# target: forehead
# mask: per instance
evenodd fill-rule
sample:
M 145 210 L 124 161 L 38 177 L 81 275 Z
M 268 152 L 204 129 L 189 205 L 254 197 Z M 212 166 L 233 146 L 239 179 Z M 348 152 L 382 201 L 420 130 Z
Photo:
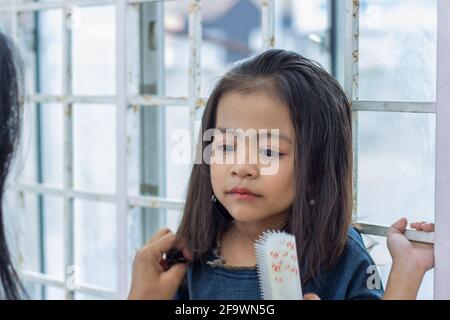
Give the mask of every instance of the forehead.
M 263 92 L 259 93 L 229 93 L 224 95 L 219 101 L 216 122 L 216 127 L 240 129 L 278 129 L 287 136 L 293 136 L 293 129 L 287 107 L 278 100 Z

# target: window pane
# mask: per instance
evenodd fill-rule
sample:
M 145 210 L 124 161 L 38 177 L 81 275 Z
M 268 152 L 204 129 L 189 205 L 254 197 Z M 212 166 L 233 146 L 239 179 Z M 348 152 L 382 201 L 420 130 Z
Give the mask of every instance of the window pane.
M 78 300 L 108 300 L 102 297 L 89 294 L 79 292 L 75 292 L 75 299 Z
M 186 134 L 190 140 L 190 111 L 188 107 L 181 107 L 177 106 L 171 107 L 166 107 L 166 140 L 165 145 L 167 145 L 165 159 L 166 157 L 166 175 L 167 197 L 179 199 L 184 199 L 186 195 L 187 182 L 190 172 L 192 166 L 190 154 L 190 141 L 185 140 Z
M 63 187 L 63 129 L 62 125 L 63 119 L 63 105 L 54 103 L 56 104 L 44 104 L 40 106 L 40 114 L 41 145 L 39 146 L 42 159 L 42 182 L 48 185 L 59 187 Z
M 35 282 L 29 281 L 22 281 L 22 283 L 28 295 L 31 300 L 38 300 L 43 299 L 43 286 Z
M 189 2 L 185 1 L 164 1 L 165 22 L 165 68 L 166 90 L 165 94 L 168 96 L 188 96 L 188 72 L 189 56 L 188 27 L 188 10 Z
M 360 33 L 360 75 L 359 98 L 363 100 L 380 100 L 435 101 L 436 71 L 436 32 L 437 10 L 436 0 L 412 0 L 408 1 L 390 0 L 361 0 Z
M 64 252 L 65 250 L 63 246 L 64 242 L 64 222 L 63 199 L 59 197 L 44 196 L 43 199 L 43 235 L 45 258 L 44 256 L 45 266 L 45 273 L 63 280 L 65 272 L 64 267 Z
M 77 9 L 78 13 L 79 21 L 77 25 L 73 30 L 73 89 L 75 94 L 84 95 L 113 95 L 115 92 L 115 6 L 102 6 L 100 7 L 89 7 Z
M 115 205 L 111 204 L 80 200 L 75 200 L 75 264 L 77 268 L 75 272 L 79 272 L 75 280 L 87 284 L 96 285 L 114 290 L 116 286 L 116 274 L 117 270 L 116 249 L 116 244 L 117 240 L 116 233 L 116 214 Z
M 58 95 L 62 94 L 62 41 L 62 26 L 63 12 L 60 10 L 49 10 L 47 11 L 43 11 L 38 14 L 39 24 L 39 49 L 38 53 L 39 71 L 39 85 L 40 93 Z
M 37 150 L 37 145 L 36 132 L 37 128 L 36 123 L 37 112 L 36 105 L 31 103 L 25 103 L 22 123 L 21 138 L 19 142 L 20 146 L 19 153 L 17 159 L 13 164 L 15 168 L 11 171 L 20 173 L 21 180 L 24 182 L 33 183 L 37 182 L 38 173 L 37 158 L 38 157 Z
M 64 300 L 65 298 L 65 290 L 62 288 L 58 288 L 51 286 L 45 286 L 45 291 L 46 295 L 45 298 L 47 300 Z
M 7 14 L 0 14 L 0 32 L 9 35 L 11 34 L 11 15 Z M 1 1 L 0 4 L 1 6 Z
M 115 115 L 115 106 L 111 105 L 96 105 L 84 104 L 82 105 L 75 105 L 73 114 L 74 128 L 73 136 L 74 138 L 74 184 L 76 189 L 96 191 L 111 193 L 115 193 L 115 178 L 116 174 L 115 167 L 116 130 Z
M 329 10 L 329 0 L 318 0 L 314 1 L 306 0 L 298 0 L 296 1 L 275 1 L 276 7 L 276 47 L 294 51 L 321 64 L 327 71 L 331 73 L 330 35 L 329 32 L 331 25 Z
M 18 39 L 15 45 L 22 63 L 24 74 L 24 91 L 28 94 L 32 94 L 37 91 L 36 70 L 37 62 L 35 48 L 36 44 L 35 33 L 35 16 L 31 13 L 23 13 L 17 16 L 18 29 L 17 32 Z
M 178 229 L 181 219 L 182 215 L 182 211 L 178 210 L 166 210 L 166 224 L 165 226 L 169 228 L 174 232 Z
M 21 217 L 20 226 L 22 234 L 20 236 L 17 243 L 17 247 L 19 251 L 19 265 L 21 269 L 41 272 L 43 268 L 41 264 L 42 260 L 41 253 L 40 230 L 40 221 L 38 196 L 34 194 L 27 194 L 20 200 L 23 202 L 25 210 L 21 210 Z
M 423 220 L 434 221 L 434 167 L 435 145 L 435 116 L 426 114 L 393 113 L 373 112 L 359 112 L 358 173 L 358 215 L 360 219 L 386 224 L 390 224 L 399 218 L 405 216 L 412 220 Z
M 434 221 L 434 167 L 435 145 L 435 116 L 426 114 L 374 112 L 359 112 L 358 145 L 358 220 L 389 225 L 402 217 L 406 217 L 409 222 L 418 221 Z M 392 261 L 386 246 L 386 238 L 369 236 L 369 244 L 374 241 L 378 244 L 369 251 L 379 267 L 384 284 L 386 284 Z M 427 272 L 418 295 L 418 299 L 431 299 L 433 292 L 433 272 Z
M 229 69 L 234 62 L 248 57 L 257 53 L 261 48 L 262 43 L 261 22 L 261 10 L 260 1 L 244 0 L 246 1 L 228 1 L 218 2 L 204 1 L 202 5 L 203 33 L 203 39 L 201 55 L 202 61 L 202 95 L 207 96 L 212 90 L 216 81 L 222 75 Z
M 191 149 L 190 132 L 190 114 L 189 109 L 186 105 L 182 107 L 175 106 L 166 108 L 166 138 L 165 145 L 167 146 L 165 155 L 166 161 L 166 173 L 165 178 L 167 198 L 185 200 L 186 196 L 188 180 L 192 166 L 190 153 Z M 167 225 L 175 231 L 178 226 L 177 222 L 180 217 L 180 212 L 174 211 L 167 216 Z

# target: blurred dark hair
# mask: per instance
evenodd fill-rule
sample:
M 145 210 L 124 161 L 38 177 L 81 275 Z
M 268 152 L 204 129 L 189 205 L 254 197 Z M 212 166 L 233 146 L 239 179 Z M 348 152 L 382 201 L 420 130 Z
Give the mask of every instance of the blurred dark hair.
M 11 164 L 15 149 L 18 143 L 20 129 L 21 109 L 21 104 L 19 98 L 21 81 L 19 75 L 17 62 L 12 43 L 5 35 L 0 32 L 0 297 L 8 299 L 20 299 L 23 288 L 21 285 L 17 274 L 12 263 L 5 233 L 4 216 L 2 207 L 6 181 Z
M 345 248 L 348 230 L 351 223 L 352 201 L 352 142 L 351 109 L 347 98 L 338 82 L 316 63 L 294 52 L 272 49 L 239 63 L 221 78 L 208 100 L 202 119 L 202 134 L 216 125 L 216 117 L 219 101 L 227 93 L 248 93 L 262 91 L 273 95 L 282 101 L 289 111 L 295 134 L 295 197 L 290 211 L 289 220 L 284 230 L 295 235 L 303 284 L 320 276 L 320 271 L 335 265 Z M 194 261 L 201 258 L 207 251 L 215 245 L 216 236 L 232 222 L 233 218 L 221 203 L 211 204 L 212 189 L 209 164 L 202 160 L 202 164 L 194 164 L 190 178 L 185 206 L 180 226 L 177 233 L 186 240 L 194 255 Z M 202 154 L 210 142 L 200 140 Z

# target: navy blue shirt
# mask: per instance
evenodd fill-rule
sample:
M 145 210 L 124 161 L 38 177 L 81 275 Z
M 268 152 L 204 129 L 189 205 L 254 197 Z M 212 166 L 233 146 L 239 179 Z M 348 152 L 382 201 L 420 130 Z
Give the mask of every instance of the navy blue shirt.
M 381 282 L 376 280 L 378 274 L 375 264 L 365 247 L 361 236 L 357 230 L 351 227 L 348 233 L 348 238 L 345 249 L 338 261 L 333 267 L 322 273 L 318 283 L 310 281 L 302 288 L 303 294 L 310 293 L 316 293 L 321 299 L 330 300 L 365 299 L 381 299 L 384 293 Z M 183 283 L 179 288 L 173 299 L 180 300 L 194 300 L 198 299 L 211 300 L 260 300 L 261 296 L 259 287 L 258 276 L 256 267 L 235 267 L 217 264 L 212 265 L 205 262 L 217 260 L 218 256 L 212 251 L 208 251 L 207 256 L 208 260 L 190 265 L 185 276 Z

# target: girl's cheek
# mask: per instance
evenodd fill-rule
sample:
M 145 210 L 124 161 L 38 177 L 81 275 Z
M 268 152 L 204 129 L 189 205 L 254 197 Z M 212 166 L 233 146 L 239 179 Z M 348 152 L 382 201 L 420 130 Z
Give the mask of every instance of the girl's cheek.
M 211 164 L 210 170 L 212 183 L 218 185 L 224 182 L 227 172 L 227 166 L 222 164 Z

